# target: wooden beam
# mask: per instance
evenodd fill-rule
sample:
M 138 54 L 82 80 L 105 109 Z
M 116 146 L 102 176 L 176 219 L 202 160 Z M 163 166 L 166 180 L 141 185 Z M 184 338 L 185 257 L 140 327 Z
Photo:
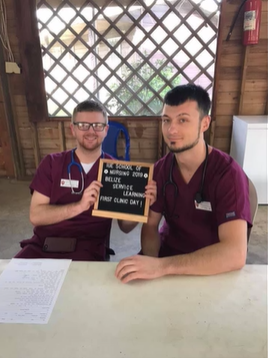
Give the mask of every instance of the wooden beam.
M 217 45 L 215 65 L 214 82 L 214 83 L 212 99 L 211 118 L 211 123 L 210 127 L 205 136 L 205 138 L 209 138 L 209 144 L 213 146 L 214 142 L 214 138 L 216 123 L 216 116 L 217 98 L 219 86 L 220 79 L 221 59 L 221 55 L 223 48 L 223 29 L 225 25 L 226 21 L 226 17 L 225 15 L 227 6 L 226 1 L 227 0 L 223 0 L 221 4 L 220 17 L 219 21 Z
M 248 60 L 249 50 L 250 46 L 246 46 L 244 47 L 243 60 L 242 68 L 241 79 L 240 94 L 239 103 L 239 107 L 238 114 L 243 114 L 244 95 L 245 93 L 246 78 L 247 72 Z
M 5 155 L 5 159 L 7 166 L 7 175 L 13 177 L 14 175 L 17 179 L 21 179 L 25 177 L 25 168 L 22 154 L 22 150 L 20 150 L 18 143 L 19 143 L 15 120 L 14 107 L 12 104 L 12 99 L 11 97 L 9 83 L 7 75 L 5 71 L 5 64 L 4 51 L 1 40 L 0 43 L 0 83 L 2 90 L 3 99 L 5 112 L 6 124 L 8 130 L 9 138 L 6 140 L 10 143 L 6 144 L 11 146 L 12 155 L 10 156 Z
M 29 116 L 29 120 L 32 122 L 44 121 L 48 119 L 48 113 L 43 70 L 41 49 L 36 12 L 36 0 L 14 0 L 14 5 L 17 22 L 17 34 L 19 39 L 20 55 L 22 68 L 22 72 L 24 77 L 25 89 L 27 103 Z
M 140 115 L 142 116 L 108 116 L 108 120 L 114 121 L 118 121 L 122 123 L 125 121 L 131 122 L 132 121 L 146 122 L 157 121 L 161 121 L 161 116 L 144 116 Z M 57 116 L 55 117 L 49 117 L 49 121 L 51 122 L 56 121 L 70 122 L 71 121 L 71 117 L 63 117 Z
M 36 123 L 32 123 L 31 127 L 33 135 L 32 137 L 33 139 L 33 148 L 34 152 L 35 166 L 35 170 L 38 167 L 41 160 L 40 150 L 38 136 L 37 125 Z
M 64 131 L 64 122 L 60 121 L 58 123 L 59 138 L 60 142 L 60 149 L 61 151 L 65 151 L 66 149 L 66 143 Z

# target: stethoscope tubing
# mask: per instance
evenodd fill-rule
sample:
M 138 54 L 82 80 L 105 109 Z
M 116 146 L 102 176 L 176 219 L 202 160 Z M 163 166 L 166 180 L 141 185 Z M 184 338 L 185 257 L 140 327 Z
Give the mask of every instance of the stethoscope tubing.
M 74 158 L 74 152 L 76 148 L 73 148 L 71 152 L 71 161 L 68 166 L 67 168 L 68 178 L 69 176 L 69 181 L 71 189 L 71 193 L 77 195 L 81 195 L 84 190 L 84 179 L 83 170 L 81 164 L 75 161 Z M 72 186 L 71 172 L 71 168 L 72 166 L 76 166 L 78 169 L 80 173 L 81 177 L 81 187 L 80 191 L 75 191 L 73 185 Z
M 75 147 L 71 152 L 71 161 L 68 166 L 67 168 L 67 172 L 71 189 L 71 193 L 76 195 L 80 195 L 83 193 L 85 185 L 84 177 L 83 173 L 83 169 L 80 163 L 79 163 L 74 160 L 74 153 L 76 149 Z M 81 190 L 79 191 L 75 191 L 73 186 L 72 183 L 71 174 L 71 170 L 72 166 L 76 166 L 78 169 L 80 173 L 81 177 Z M 101 158 L 104 158 L 104 154 L 102 151 L 101 156 Z
M 176 184 L 173 179 L 172 172 L 173 174 L 173 169 L 175 165 L 175 154 L 173 154 L 169 172 L 169 176 L 168 180 L 164 183 L 163 187 L 163 191 L 164 203 L 166 203 L 166 189 L 168 185 L 171 185 L 174 189 L 174 207 L 172 211 L 172 215 L 169 217 L 172 217 L 175 209 L 176 204 L 176 200 L 178 196 L 178 188 Z M 195 200 L 199 203 L 203 201 L 203 192 L 206 173 L 207 168 L 208 156 L 208 145 L 205 141 L 206 149 L 206 154 L 204 163 L 202 171 L 202 178 L 199 191 L 195 196 Z M 165 217 L 167 213 L 164 207 L 164 211 L 163 213 Z

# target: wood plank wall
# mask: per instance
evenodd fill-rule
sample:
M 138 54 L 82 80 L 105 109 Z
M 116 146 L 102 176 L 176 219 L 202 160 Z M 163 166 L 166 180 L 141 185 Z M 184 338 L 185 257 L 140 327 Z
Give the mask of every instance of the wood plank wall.
M 267 76 L 267 40 L 268 38 L 267 25 L 268 14 L 267 9 L 268 0 L 262 0 L 262 11 L 261 18 L 260 39 L 258 45 L 243 46 L 242 42 L 243 30 L 243 11 L 241 11 L 229 41 L 226 41 L 233 19 L 239 8 L 242 0 L 224 0 L 222 3 L 222 13 L 219 30 L 218 53 L 216 65 L 216 73 L 214 87 L 213 102 L 212 123 L 210 133 L 210 143 L 216 147 L 229 153 L 232 128 L 233 115 L 260 115 L 267 114 L 267 95 L 268 91 Z
M 209 135 L 210 141 L 214 146 L 228 152 L 230 145 L 232 122 L 232 114 L 267 114 L 267 0 L 263 0 L 262 14 L 261 37 L 258 45 L 247 47 L 246 53 L 242 43 L 242 13 L 237 22 L 230 41 L 225 41 L 228 32 L 233 18 L 242 0 L 223 0 L 216 67 L 215 88 L 212 117 L 213 121 Z M 32 176 L 40 160 L 48 153 L 72 148 L 74 144 L 69 128 L 69 120 L 52 119 L 36 124 L 30 123 L 25 94 L 25 86 L 23 75 L 5 74 L 8 78 L 9 90 L 12 101 L 12 108 L 15 125 L 16 141 L 18 149 L 17 155 L 21 158 L 26 176 Z M 161 132 L 158 118 L 143 117 L 138 119 L 124 118 L 111 118 L 123 123 L 129 129 L 131 140 L 131 159 L 152 162 L 156 161 L 161 155 L 162 151 L 161 142 Z M 1 87 L 3 73 L 0 74 L 0 176 L 16 176 L 14 157 L 8 131 L 7 120 L 8 116 L 4 108 Z M 17 63 L 21 63 L 17 33 L 14 0 L 5 0 L 7 9 L 9 41 Z M 122 141 L 119 145 L 119 150 L 123 149 Z

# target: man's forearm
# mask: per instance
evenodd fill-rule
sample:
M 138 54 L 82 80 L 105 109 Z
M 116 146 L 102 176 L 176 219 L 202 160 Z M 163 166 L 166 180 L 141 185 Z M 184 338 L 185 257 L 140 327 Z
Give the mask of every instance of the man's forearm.
M 179 255 L 170 257 L 162 258 L 162 265 L 163 275 L 181 274 L 188 275 L 211 275 L 239 269 L 244 266 L 246 258 L 246 250 L 242 249 L 239 247 L 233 247 L 226 243 L 220 242 L 201 249 L 189 254 Z
M 34 210 L 30 210 L 30 220 L 33 225 L 36 226 L 50 225 L 58 223 L 62 221 L 67 220 L 76 216 L 83 212 L 79 202 L 73 203 L 64 205 L 60 205 L 42 204 L 35 206 Z
M 143 254 L 149 256 L 158 257 L 159 252 L 161 243 L 160 242 L 160 237 L 158 232 L 158 228 L 153 227 L 149 226 L 143 225 L 141 232 L 141 245 Z

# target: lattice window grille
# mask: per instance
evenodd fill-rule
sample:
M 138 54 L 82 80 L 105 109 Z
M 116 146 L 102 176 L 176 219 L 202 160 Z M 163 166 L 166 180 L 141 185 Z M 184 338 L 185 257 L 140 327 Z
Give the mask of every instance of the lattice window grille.
M 62 0 L 57 7 L 53 7 L 52 0 L 40 0 L 37 4 L 37 14 L 42 48 L 49 112 L 51 116 L 69 116 L 76 104 L 87 98 L 98 100 L 104 104 L 110 115 L 156 115 L 160 113 L 162 98 L 170 88 L 179 83 L 197 83 L 203 85 L 211 94 L 213 82 L 213 69 L 215 58 L 219 4 L 221 0 L 176 0 L 141 1 L 129 1 L 128 6 L 123 6 L 120 1 L 105 1 L 101 8 L 96 1 L 86 1 L 79 7 L 74 6 L 75 1 Z M 149 52 L 141 52 L 145 43 L 155 47 Z M 107 16 L 112 8 L 121 11 L 118 15 Z M 177 37 L 182 28 L 187 36 L 181 40 Z M 204 3 L 215 7 L 210 11 L 201 8 Z M 132 43 L 139 30 L 141 35 L 138 42 Z M 177 56 L 185 57 L 185 62 L 178 63 Z M 170 20 L 176 18 L 178 22 L 174 27 Z M 207 31 L 210 36 L 207 40 L 202 34 Z M 191 20 L 194 16 L 198 20 L 197 25 Z M 150 20 L 152 25 L 145 28 L 146 22 Z M 66 18 L 66 8 L 69 12 L 69 18 Z M 124 29 L 123 25 L 128 22 L 128 28 Z M 135 13 L 135 9 L 140 9 L 140 14 Z M 116 34 L 113 38 L 109 38 L 109 34 Z M 97 31 L 103 25 L 103 31 Z M 108 73 L 103 79 L 102 73 Z M 160 15 L 161 6 L 164 11 Z M 194 52 L 195 46 L 200 48 Z M 130 74 L 126 78 L 126 70 Z M 60 16 L 65 10 L 65 16 Z M 156 89 L 155 78 L 158 82 Z M 109 60 L 112 55 L 113 61 Z M 159 37 L 155 38 L 157 32 Z

